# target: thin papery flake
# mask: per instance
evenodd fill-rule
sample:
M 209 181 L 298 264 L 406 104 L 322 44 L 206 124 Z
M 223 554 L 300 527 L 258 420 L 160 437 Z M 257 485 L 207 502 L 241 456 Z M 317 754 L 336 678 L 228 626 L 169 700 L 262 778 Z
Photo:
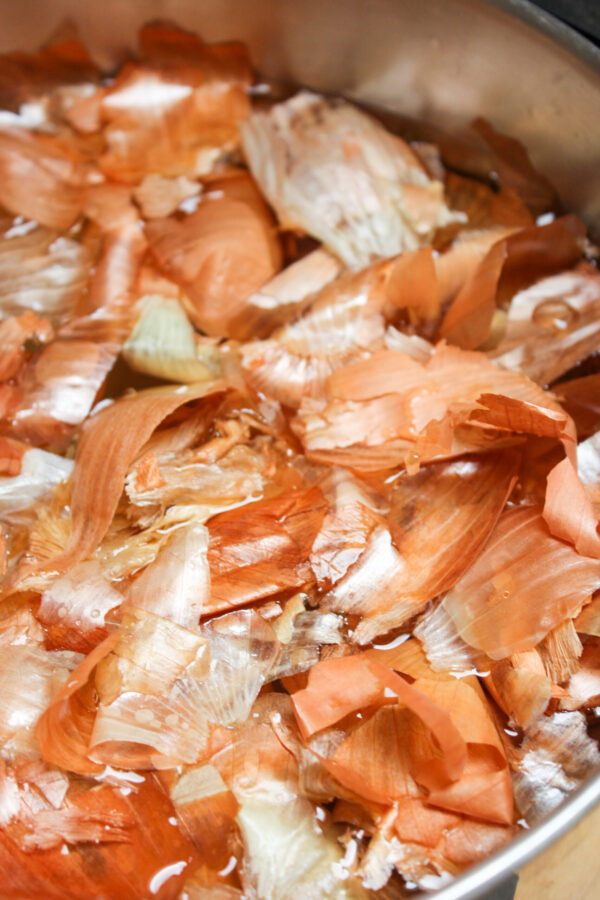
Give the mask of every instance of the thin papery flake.
M 182 57 L 180 41 L 145 41 L 150 49 L 141 63 L 126 65 L 108 89 L 101 92 L 98 103 L 99 119 L 103 125 L 107 146 L 99 161 L 104 173 L 118 181 L 134 183 L 152 172 L 168 176 L 207 174 L 219 158 L 239 145 L 239 124 L 249 115 L 250 105 L 244 87 L 249 80 L 249 68 L 243 53 L 229 56 L 228 45 L 207 45 L 198 40 L 192 52 Z
M 489 448 L 498 435 L 472 428 L 461 433 L 458 427 L 477 425 L 482 419 L 478 403 L 483 395 L 496 394 L 509 397 L 516 403 L 534 404 L 558 413 L 560 407 L 553 397 L 522 375 L 503 370 L 490 363 L 482 353 L 465 351 L 441 342 L 426 362 L 420 362 L 405 352 L 394 350 L 378 350 L 364 359 L 336 370 L 328 379 L 328 390 L 334 399 L 304 400 L 294 424 L 308 455 L 325 461 L 349 464 L 354 459 L 356 468 L 377 468 L 377 455 L 381 456 L 380 469 L 403 463 L 409 468 L 432 459 L 459 456 L 470 450 Z
M 184 628 L 167 619 L 129 605 L 124 613 L 118 639 L 111 653 L 100 661 L 94 679 L 99 701 L 89 739 L 88 757 L 94 762 L 123 767 L 170 769 L 175 765 L 196 763 L 204 748 L 212 727 L 245 720 L 278 654 L 279 645 L 271 628 L 256 612 L 244 611 L 213 620 L 203 629 Z
M 127 603 L 165 617 L 184 627 L 193 627 L 198 623 L 210 590 L 210 572 L 207 559 L 208 533 L 204 526 L 193 522 L 176 531 L 160 551 L 157 557 L 132 584 L 127 597 Z
M 73 900 L 83 900 L 100 893 L 132 900 L 144 895 L 156 873 L 166 868 L 171 870 L 168 889 L 176 894 L 183 885 L 187 866 L 195 868 L 201 860 L 191 841 L 169 822 L 173 809 L 164 793 L 152 779 L 142 778 L 134 787 L 112 789 L 107 786 L 93 785 L 82 791 L 75 790 L 71 808 L 64 810 L 65 839 L 70 840 L 94 835 L 92 842 L 83 841 L 65 853 L 63 847 L 68 845 L 61 840 L 43 853 L 43 866 L 39 854 L 21 848 L 4 831 L 0 832 L 0 856 L 5 883 L 11 891 L 58 900 L 66 895 Z M 41 834 L 61 834 L 61 810 L 50 814 L 50 828 Z M 92 865 L 100 869 L 91 876 L 90 869 Z M 35 785 L 28 797 L 35 796 Z M 82 827 L 77 831 L 78 821 Z
M 3 54 L 0 58 L 0 100 L 3 109 L 18 109 L 20 104 L 54 90 L 59 90 L 70 84 L 76 84 L 95 79 L 98 75 L 98 71 L 73 26 L 62 26 L 38 52 L 15 52 Z
M 88 166 L 75 155 L 65 151 L 51 137 L 17 128 L 0 130 L 0 172 L 3 182 L 3 206 L 16 215 L 20 215 L 52 228 L 66 229 L 73 224 L 84 206 L 84 189 L 90 178 Z
M 73 567 L 69 572 L 55 580 L 44 592 L 36 616 L 46 629 L 47 639 L 55 648 L 76 650 L 80 652 L 88 652 L 107 636 L 105 617 L 110 611 L 119 607 L 123 601 L 123 595 L 104 577 L 100 564 L 94 560 L 90 560 Z
M 515 772 L 514 780 L 515 798 L 518 809 L 532 821 L 538 821 L 558 806 L 572 790 L 582 783 L 583 779 L 597 769 L 600 761 L 597 744 L 587 735 L 583 716 L 577 712 L 558 712 L 549 717 L 541 716 L 529 729 L 513 764 Z
M 464 740 L 445 712 L 393 671 L 380 663 L 362 654 L 356 656 L 322 661 L 310 671 L 307 688 L 294 694 L 293 699 L 295 712 L 302 732 L 305 737 L 336 723 L 351 713 L 366 708 L 383 704 L 393 699 L 416 715 L 434 738 L 441 756 L 432 743 L 430 759 L 411 762 L 414 778 L 428 787 L 447 783 L 459 777 L 466 762 L 466 752 Z M 334 776 L 356 790 L 355 775 L 338 756 L 339 748 L 327 760 L 326 764 Z M 379 794 L 377 798 L 381 803 L 383 798 Z
M 365 114 L 346 103 L 328 101 L 317 95 L 304 92 L 264 113 L 254 113 L 242 128 L 244 150 L 252 171 L 285 227 L 302 228 L 320 239 L 349 265 L 356 268 L 366 264 L 373 258 L 391 256 L 404 250 L 415 249 L 430 238 L 435 229 L 461 217 L 452 216 L 445 203 L 441 183 L 430 179 L 416 156 L 404 142 L 387 132 Z
M 0 651 L 0 682 L 2 686 L 2 726 L 0 730 L 0 743 L 6 755 L 24 754 L 35 758 L 38 754 L 34 730 L 40 715 L 44 712 L 81 658 L 78 653 L 46 651 L 43 647 L 15 643 L 3 646 Z
M 57 485 L 69 478 L 73 469 L 72 461 L 51 453 L 32 447 L 25 450 L 21 459 L 19 473 L 12 476 L 0 477 L 0 511 L 3 516 L 30 508 L 35 502 L 46 495 Z

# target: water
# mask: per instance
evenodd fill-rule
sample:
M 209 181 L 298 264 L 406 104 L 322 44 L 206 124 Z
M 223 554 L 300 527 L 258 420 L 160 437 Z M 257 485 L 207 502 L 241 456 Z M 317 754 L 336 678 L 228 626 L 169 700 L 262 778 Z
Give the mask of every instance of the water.
M 540 327 L 553 331 L 557 334 L 565 334 L 573 327 L 578 317 L 577 311 L 573 309 L 566 300 L 558 298 L 546 300 L 537 305 L 532 315 L 532 321 Z

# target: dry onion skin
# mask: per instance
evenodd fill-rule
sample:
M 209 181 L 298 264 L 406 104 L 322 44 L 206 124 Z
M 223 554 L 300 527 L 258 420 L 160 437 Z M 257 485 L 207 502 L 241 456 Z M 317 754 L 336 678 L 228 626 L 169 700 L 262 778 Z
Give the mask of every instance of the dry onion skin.
M 559 214 L 555 192 L 518 143 L 476 119 L 467 143 L 452 135 L 440 145 L 407 142 L 357 106 L 305 92 L 276 100 L 269 85 L 257 85 L 245 47 L 237 42 L 211 44 L 166 22 L 143 27 L 137 50 L 116 73 L 102 73 L 68 29 L 37 53 L 0 57 L 0 862 L 5 900 L 143 900 L 356 900 L 438 888 L 545 816 L 600 766 L 597 721 L 600 699 L 600 414 L 599 402 L 600 290 L 596 251 L 577 216 Z M 477 171 L 470 175 L 466 146 L 478 148 Z

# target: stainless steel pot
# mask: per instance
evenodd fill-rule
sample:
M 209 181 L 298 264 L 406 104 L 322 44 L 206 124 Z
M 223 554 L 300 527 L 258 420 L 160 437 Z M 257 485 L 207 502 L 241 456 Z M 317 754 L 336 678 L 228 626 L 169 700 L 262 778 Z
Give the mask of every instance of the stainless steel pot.
M 170 18 L 201 33 L 208 40 L 236 38 L 245 40 L 264 77 L 306 85 L 325 92 L 339 93 L 393 112 L 453 128 L 464 124 L 478 114 L 487 117 L 495 127 L 522 140 L 537 167 L 554 182 L 566 208 L 579 213 L 595 233 L 600 235 L 600 52 L 573 31 L 524 0 L 244 0 L 22 0 L 9 4 L 6 0 L 0 8 L 0 50 L 37 47 L 67 17 L 76 22 L 87 45 L 98 59 L 110 67 L 134 41 L 138 25 L 153 18 Z M 551 817 L 436 894 L 436 900 L 465 900 L 480 897 L 563 834 L 600 801 L 600 773 L 564 803 Z

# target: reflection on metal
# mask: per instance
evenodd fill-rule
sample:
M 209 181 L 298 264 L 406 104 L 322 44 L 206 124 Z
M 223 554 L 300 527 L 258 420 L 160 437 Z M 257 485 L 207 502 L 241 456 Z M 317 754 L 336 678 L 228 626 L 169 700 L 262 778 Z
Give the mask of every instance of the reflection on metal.
M 550 845 L 573 826 L 600 801 L 600 773 L 592 778 L 562 804 L 552 815 L 529 831 L 525 833 L 492 857 L 468 871 L 449 886 L 436 893 L 436 900 L 472 900 L 487 897 L 486 891 L 499 884 L 509 875 L 521 868 L 524 864 Z

